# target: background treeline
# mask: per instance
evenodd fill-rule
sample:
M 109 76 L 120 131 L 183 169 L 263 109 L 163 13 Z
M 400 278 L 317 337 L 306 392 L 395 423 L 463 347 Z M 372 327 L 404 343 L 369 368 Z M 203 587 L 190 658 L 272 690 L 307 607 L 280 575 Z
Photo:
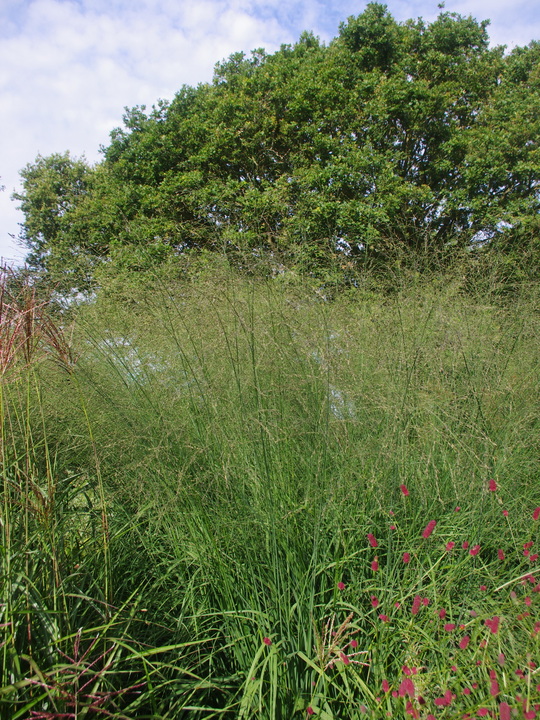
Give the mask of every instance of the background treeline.
M 538 244 L 540 168 L 540 42 L 504 55 L 504 47 L 490 48 L 486 23 L 444 11 L 431 25 L 419 19 L 398 23 L 381 4 L 371 3 L 362 14 L 341 24 L 338 36 L 327 45 L 308 32 L 270 56 L 260 49 L 248 56 L 238 52 L 216 66 L 212 83 L 183 87 L 171 102 L 160 100 L 150 112 L 139 106 L 125 112 L 123 127 L 114 130 L 101 162 L 93 166 L 68 154 L 39 157 L 22 171 L 23 191 L 15 196 L 26 215 L 21 237 L 29 249 L 29 264 L 69 287 L 85 288 L 109 275 L 162 266 L 201 251 L 225 252 L 233 263 L 243 267 L 259 265 L 351 281 L 367 268 L 382 268 L 411 263 L 441 267 L 474 248 L 474 255 L 497 255 L 511 267 L 517 258 L 527 257 L 523 272 L 531 272 L 530 254 Z

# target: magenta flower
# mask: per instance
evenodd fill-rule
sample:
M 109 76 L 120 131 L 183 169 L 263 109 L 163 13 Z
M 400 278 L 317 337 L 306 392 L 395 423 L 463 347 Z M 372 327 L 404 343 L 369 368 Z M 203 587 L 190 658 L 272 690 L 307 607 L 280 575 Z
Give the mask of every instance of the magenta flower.
M 400 487 L 400 489 L 403 495 L 405 496 L 409 496 L 409 491 L 407 487 L 403 484 L 401 484 Z
M 390 689 L 390 686 L 387 679 L 383 679 L 382 684 L 382 688 L 383 692 L 388 693 Z
M 352 639 L 354 640 L 351 640 L 350 645 L 351 648 L 356 648 L 358 645 L 358 641 L 356 639 Z
M 350 660 L 348 656 L 345 653 L 341 652 L 339 654 L 340 658 L 345 665 L 346 665 L 350 664 Z
M 511 709 L 507 702 L 501 702 L 499 705 L 499 714 L 500 720 L 511 720 Z
M 455 544 L 455 542 L 451 541 L 449 541 L 446 545 L 445 547 L 446 551 L 450 551 L 454 548 Z
M 372 607 L 375 608 L 377 608 L 379 604 L 378 598 L 376 596 L 372 595 L 370 598 Z
M 403 553 L 403 558 L 402 558 L 404 563 L 407 564 L 410 562 L 411 558 L 411 557 L 410 553 L 406 552 Z
M 497 634 L 497 633 L 499 629 L 500 618 L 498 616 L 494 616 L 491 620 L 488 617 L 485 621 L 485 625 L 490 629 L 493 634 Z
M 454 630 L 456 626 L 454 623 L 447 623 L 444 625 L 444 629 L 446 632 L 450 632 Z
M 490 479 L 489 481 L 489 485 L 488 487 L 490 492 L 496 492 L 497 490 L 497 485 L 495 481 L 496 480 Z
M 438 611 L 438 615 L 440 619 L 445 619 L 446 615 L 446 610 L 443 608 L 442 608 Z
M 540 506 L 538 507 L 536 507 L 534 511 L 532 516 L 535 521 L 539 519 L 540 517 Z
M 272 642 L 270 638 L 266 637 L 263 638 L 263 643 L 268 646 L 272 645 Z
M 308 706 L 306 710 L 307 715 L 313 715 L 315 711 L 313 709 L 311 706 Z
M 498 559 L 502 561 L 505 559 L 505 554 L 503 550 L 502 549 L 498 549 Z
M 410 677 L 405 677 L 402 681 L 399 687 L 398 692 L 399 697 L 403 697 L 407 696 L 414 697 L 415 691 L 415 687 L 413 682 Z
M 508 510 L 504 509 L 503 510 L 502 512 L 505 517 L 508 517 Z
M 378 557 L 376 556 L 372 562 L 371 563 L 371 568 L 373 572 L 377 572 L 379 569 Z
M 435 528 L 437 523 L 435 520 L 431 520 L 426 526 L 423 531 L 421 536 L 425 539 L 429 538 L 433 532 Z
M 481 547 L 480 545 L 474 545 L 470 550 L 469 552 L 471 556 L 475 556 L 478 555 L 479 551 L 480 551 Z
M 469 545 L 469 543 L 468 541 L 464 541 L 462 544 L 462 548 L 464 549 L 468 549 Z
M 384 614 L 381 614 L 378 616 L 381 621 L 385 623 L 390 621 L 390 619 L 388 615 Z
M 460 640 L 459 644 L 459 648 L 461 649 L 465 649 L 468 647 L 470 640 L 470 636 L 466 635 Z
M 417 595 L 414 598 L 411 611 L 413 615 L 416 615 L 422 605 L 422 600 L 421 596 Z
M 490 686 L 490 694 L 492 697 L 496 697 L 499 693 L 500 692 L 499 687 L 497 680 L 492 680 Z
M 372 533 L 368 533 L 367 536 L 370 546 L 374 548 L 378 547 L 378 543 L 376 538 L 375 537 Z
M 440 706 L 449 706 L 452 702 L 453 698 L 452 693 L 450 690 L 446 690 L 446 691 L 443 697 L 436 698 L 434 701 L 435 705 Z
M 344 583 L 341 581 L 340 580 L 337 584 L 337 589 L 341 591 L 345 589 L 345 583 Z

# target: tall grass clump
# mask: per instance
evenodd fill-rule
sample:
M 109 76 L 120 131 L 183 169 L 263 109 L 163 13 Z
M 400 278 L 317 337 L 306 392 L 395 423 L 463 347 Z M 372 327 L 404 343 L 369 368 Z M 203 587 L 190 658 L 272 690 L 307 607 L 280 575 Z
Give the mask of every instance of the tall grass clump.
M 98 449 L 76 371 L 76 357 L 67 338 L 67 331 L 55 319 L 46 303 L 38 301 L 35 290 L 5 267 L 0 274 L 0 426 L 1 496 L 0 651 L 1 657 L 0 716 L 7 719 L 32 718 L 126 717 L 125 711 L 131 707 L 136 716 L 152 716 L 155 699 L 148 700 L 148 688 L 171 683 L 171 677 L 178 673 L 185 688 L 184 667 L 179 660 L 192 642 L 177 643 L 166 649 L 143 643 L 145 632 L 136 631 L 137 625 L 151 626 L 141 618 L 141 597 L 121 595 L 121 582 L 115 582 L 110 554 L 112 544 L 122 528 L 109 522 L 115 504 L 102 482 Z M 78 407 L 80 437 L 66 437 L 50 408 L 65 400 L 57 392 L 61 385 L 69 389 L 70 400 Z M 80 446 L 84 446 L 85 464 L 74 461 Z M 161 660 L 174 650 L 176 664 Z
M 392 294 L 344 293 L 331 300 L 287 274 L 269 281 L 249 280 L 218 266 L 193 279 L 169 284 L 155 280 L 144 289 L 102 294 L 72 312 L 69 361 L 49 344 L 44 325 L 32 360 L 11 365 L 3 385 L 4 532 L 12 550 L 4 558 L 5 606 L 3 704 L 19 717 L 78 717 L 81 713 L 135 718 L 454 717 L 534 717 L 540 704 L 537 545 L 540 499 L 538 491 L 538 305 L 534 293 L 513 296 L 511 305 L 463 293 L 458 282 L 405 286 Z M 36 477 L 55 497 L 46 523 L 34 509 Z M 55 338 L 67 335 L 57 324 Z

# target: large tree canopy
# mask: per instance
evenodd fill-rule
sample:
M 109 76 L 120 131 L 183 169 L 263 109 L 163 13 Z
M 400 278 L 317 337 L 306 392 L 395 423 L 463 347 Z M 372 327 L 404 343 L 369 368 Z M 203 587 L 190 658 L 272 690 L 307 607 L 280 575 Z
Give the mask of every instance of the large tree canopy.
M 373 3 L 360 15 L 340 24 L 339 35 L 326 46 L 309 32 L 270 56 L 260 49 L 247 56 L 240 52 L 217 64 L 212 83 L 182 88 L 171 102 L 160 101 L 148 114 L 142 106 L 126 111 L 123 127 L 115 130 L 99 164 L 92 168 L 68 155 L 40 158 L 22 171 L 24 191 L 17 197 L 26 216 L 22 237 L 30 250 L 30 262 L 57 275 L 77 276 L 79 283 L 89 282 L 100 265 L 134 268 L 148 267 L 194 249 L 221 250 L 233 255 L 268 255 L 316 273 L 346 257 L 348 265 L 374 259 L 383 263 L 400 253 L 431 252 L 434 257 L 479 241 L 495 244 L 538 215 L 540 180 L 540 45 L 534 42 L 505 56 L 503 47 L 490 49 L 486 23 L 445 11 L 430 25 L 420 19 L 398 24 L 383 5 Z

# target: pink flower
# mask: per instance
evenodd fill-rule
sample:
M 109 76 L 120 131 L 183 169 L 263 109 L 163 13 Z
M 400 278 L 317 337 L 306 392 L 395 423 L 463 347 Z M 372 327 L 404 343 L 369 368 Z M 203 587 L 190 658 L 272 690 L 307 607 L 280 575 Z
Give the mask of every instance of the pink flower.
M 263 639 L 263 643 L 268 646 L 272 645 L 272 641 L 268 637 L 264 637 Z
M 443 608 L 442 608 L 438 611 L 438 615 L 440 619 L 445 619 L 446 615 L 446 610 Z
M 462 507 L 458 506 L 456 507 L 455 508 L 455 512 L 458 512 L 462 509 L 460 508 Z
M 475 545 L 470 549 L 469 553 L 471 556 L 475 556 L 478 555 L 479 551 L 480 551 L 481 547 L 480 545 Z
M 446 690 L 446 691 L 443 697 L 437 698 L 434 701 L 435 705 L 440 706 L 449 706 L 452 702 L 453 698 L 452 693 L 450 690 Z
M 493 634 L 497 634 L 499 627 L 500 618 L 498 616 L 494 616 L 491 620 L 488 617 L 485 621 L 485 625 L 490 628 L 490 629 Z
M 505 517 L 508 517 L 508 510 L 504 509 L 503 510 L 502 512 Z
M 350 643 L 350 647 L 354 649 L 355 648 L 358 646 L 358 641 L 356 639 L 352 639 Z
M 498 683 L 496 680 L 492 680 L 490 686 L 490 694 L 492 697 L 496 697 L 499 693 L 500 692 Z
M 490 479 L 489 481 L 488 488 L 490 492 L 496 492 L 497 490 L 497 485 L 495 481 L 496 480 Z
M 484 591 L 483 592 L 487 590 L 487 586 L 485 585 L 480 585 L 479 587 L 480 591 Z
M 417 614 L 422 604 L 422 598 L 418 595 L 417 594 L 414 598 L 411 611 L 413 615 Z
M 497 660 L 500 666 L 504 666 L 505 664 L 505 656 L 503 652 L 500 652 L 498 656 Z
M 350 660 L 348 656 L 345 653 L 341 652 L 339 654 L 340 658 L 345 665 L 346 665 L 350 664 Z
M 375 608 L 377 608 L 379 604 L 378 598 L 376 596 L 372 595 L 370 599 L 372 607 Z
M 413 682 L 410 677 L 405 677 L 402 681 L 399 687 L 398 692 L 399 697 L 403 697 L 407 696 L 414 697 L 415 691 L 415 687 Z
M 511 720 L 511 709 L 507 702 L 501 702 L 499 705 L 499 714 L 500 720 Z
M 421 536 L 425 539 L 429 538 L 433 532 L 435 528 L 437 523 L 435 520 L 431 520 L 426 526 L 423 531 Z
M 532 600 L 530 596 L 526 596 L 524 600 L 525 605 L 530 606 L 532 602 Z
M 389 622 L 390 619 L 388 615 L 384 614 L 381 614 L 378 616 L 381 621 L 385 623 L 388 622 Z
M 470 636 L 466 635 L 460 640 L 459 644 L 459 648 L 463 650 L 467 648 L 469 644 L 470 640 Z
M 374 548 L 378 547 L 378 543 L 376 538 L 375 537 L 372 533 L 368 533 L 367 537 L 369 542 L 370 546 Z
M 539 519 L 540 517 L 540 506 L 538 507 L 536 507 L 534 511 L 532 516 L 535 521 Z
M 404 563 L 407 564 L 410 562 L 411 558 L 410 553 L 406 552 L 403 553 L 403 558 L 402 558 Z
M 403 495 L 405 496 L 409 496 L 409 491 L 407 487 L 403 484 L 401 484 L 400 487 L 400 489 Z
M 383 692 L 388 693 L 390 689 L 390 686 L 387 679 L 383 679 L 382 684 L 382 688 Z
M 378 557 L 375 557 L 373 561 L 371 563 L 371 568 L 373 572 L 375 572 L 379 570 L 379 568 Z
M 455 544 L 455 542 L 451 541 L 449 541 L 446 545 L 445 547 L 446 551 L 450 551 L 454 548 Z
M 483 717 L 487 716 L 489 713 L 489 709 L 487 708 L 483 708 L 483 707 L 478 709 L 477 714 L 478 716 Z
M 505 554 L 503 550 L 502 549 L 498 549 L 498 556 L 499 560 L 503 561 L 505 558 Z
M 447 623 L 444 625 L 444 629 L 446 632 L 450 632 L 454 630 L 456 626 L 455 625 L 454 623 Z
M 337 587 L 340 591 L 344 590 L 346 586 L 344 585 L 346 584 L 341 581 L 337 583 Z
M 464 541 L 462 544 L 462 548 L 465 549 L 467 549 L 469 547 L 469 543 L 468 541 Z
M 406 707 L 405 710 L 406 714 L 410 715 L 414 718 L 417 719 L 419 718 L 419 714 L 418 712 L 413 705 L 409 699 L 406 703 Z
M 315 711 L 313 709 L 311 706 L 308 706 L 306 710 L 307 715 L 313 715 Z
M 537 553 L 530 555 L 529 559 L 531 563 L 532 562 L 536 562 L 537 558 L 538 560 L 539 554 Z

